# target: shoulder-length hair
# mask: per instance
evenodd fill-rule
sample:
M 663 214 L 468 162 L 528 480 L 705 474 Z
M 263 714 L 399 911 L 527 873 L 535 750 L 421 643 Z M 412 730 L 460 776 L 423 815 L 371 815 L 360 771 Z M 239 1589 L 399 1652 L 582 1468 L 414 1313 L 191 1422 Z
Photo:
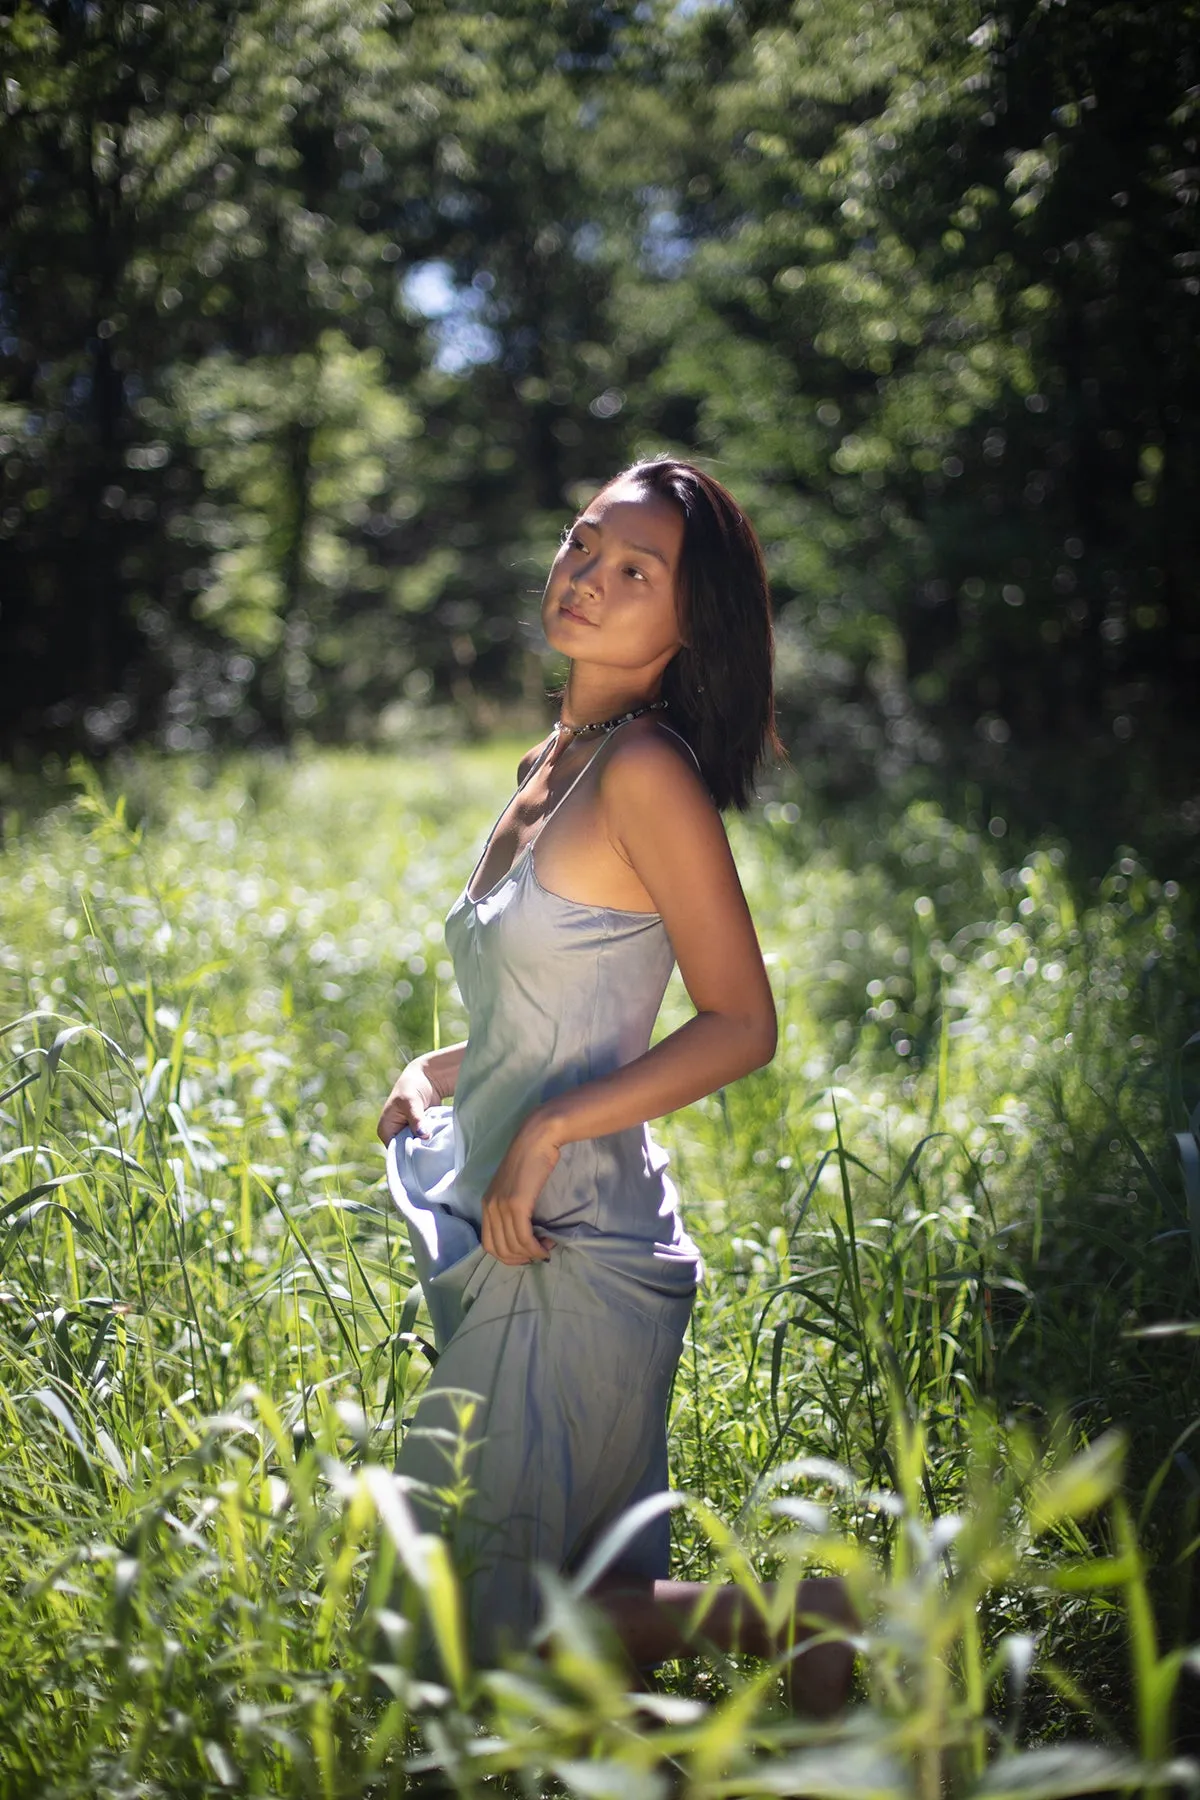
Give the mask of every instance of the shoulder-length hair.
M 676 587 L 683 644 L 664 672 L 661 692 L 669 707 L 669 718 L 691 745 L 717 807 L 745 810 L 753 799 L 755 774 L 769 753 L 783 757 L 774 719 L 772 607 L 761 547 L 752 525 L 725 486 L 690 463 L 664 456 L 633 464 L 617 479 L 632 482 L 674 504 L 684 516 L 684 534 Z

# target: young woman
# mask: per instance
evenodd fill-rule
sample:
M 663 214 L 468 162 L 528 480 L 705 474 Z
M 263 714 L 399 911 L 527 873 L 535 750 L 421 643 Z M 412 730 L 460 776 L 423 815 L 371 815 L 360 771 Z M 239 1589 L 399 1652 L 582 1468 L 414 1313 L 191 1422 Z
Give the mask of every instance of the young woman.
M 416 1058 L 397 1079 L 379 1122 L 393 1195 L 405 1216 L 440 1356 L 399 1456 L 425 1520 L 452 1532 L 475 1654 L 482 1662 L 529 1637 L 540 1612 L 536 1568 L 576 1569 L 603 1532 L 633 1504 L 667 1488 L 666 1406 L 698 1279 L 698 1256 L 679 1219 L 675 1191 L 646 1124 L 768 1063 L 776 1047 L 775 1004 L 718 809 L 749 804 L 755 770 L 774 738 L 770 594 L 752 526 L 722 485 L 691 465 L 665 458 L 632 466 L 602 490 L 569 530 L 549 575 L 541 612 L 547 642 L 571 660 L 559 722 L 519 766 L 519 785 L 447 919 L 446 936 L 471 1024 L 468 1041 Z M 711 1644 L 768 1656 L 780 1649 L 735 1588 L 710 1595 L 697 1626 L 701 1587 L 667 1581 L 668 1523 L 665 1511 L 638 1535 L 593 1591 L 634 1664 L 645 1665 Z M 788 1642 L 810 1641 L 791 1662 L 793 1697 L 816 1712 L 843 1699 L 852 1657 L 846 1644 L 798 1626 Z M 651 1049 L 651 1032 L 673 963 L 677 962 L 696 1014 Z M 839 1582 L 802 1583 L 798 1612 L 853 1623 Z

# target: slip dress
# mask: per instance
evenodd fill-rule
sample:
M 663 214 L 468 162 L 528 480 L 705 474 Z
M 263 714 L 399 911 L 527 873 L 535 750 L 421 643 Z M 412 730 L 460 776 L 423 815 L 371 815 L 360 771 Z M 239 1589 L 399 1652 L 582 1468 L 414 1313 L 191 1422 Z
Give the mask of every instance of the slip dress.
M 591 779 L 620 726 L 607 735 L 500 879 L 477 899 L 470 893 L 497 829 L 446 918 L 446 940 L 471 1025 L 453 1102 L 427 1111 L 425 1139 L 405 1128 L 387 1147 L 388 1189 L 403 1214 L 439 1355 L 400 1448 L 398 1464 L 423 1528 L 446 1535 L 463 1583 L 469 1640 L 477 1662 L 490 1662 L 527 1640 L 542 1607 L 537 1570 L 571 1571 L 629 1506 L 668 1487 L 666 1421 L 670 1391 L 700 1272 L 699 1255 L 683 1228 L 665 1154 L 644 1125 L 565 1145 L 534 1209 L 535 1228 L 551 1245 L 549 1261 L 509 1267 L 482 1250 L 481 1199 L 517 1128 L 538 1103 L 619 1068 L 645 1052 L 675 958 L 661 916 L 569 900 L 541 886 L 533 847 L 581 782 Z M 664 1512 L 639 1533 L 613 1566 L 622 1576 L 648 1582 L 668 1574 L 669 1522 Z M 522 781 L 518 794 L 547 759 L 549 745 Z

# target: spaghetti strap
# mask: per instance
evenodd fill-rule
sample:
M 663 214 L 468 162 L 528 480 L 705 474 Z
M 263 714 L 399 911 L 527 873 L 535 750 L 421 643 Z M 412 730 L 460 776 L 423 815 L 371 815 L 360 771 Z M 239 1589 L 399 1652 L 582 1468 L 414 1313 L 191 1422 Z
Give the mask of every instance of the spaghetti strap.
M 550 810 L 544 817 L 526 848 L 530 847 L 538 841 L 555 815 L 586 774 L 598 764 L 607 747 L 616 737 L 618 733 L 628 721 L 623 721 L 621 725 L 614 726 L 605 736 L 597 748 Z M 703 780 L 703 772 L 691 746 L 681 734 L 660 720 L 654 722 L 678 739 L 687 750 Z
M 565 790 L 543 818 L 530 842 L 535 844 L 564 802 L 568 799 L 582 779 L 601 757 L 607 745 L 615 736 L 620 727 L 613 728 L 602 740 L 600 744 L 579 770 Z
M 604 753 L 607 745 L 617 734 L 619 726 L 609 732 L 573 778 L 565 790 L 542 819 L 537 828 L 513 858 L 508 870 L 480 896 L 474 896 L 471 891 L 476 878 L 487 859 L 498 826 L 508 812 L 514 801 L 545 762 L 554 743 L 553 738 L 531 767 L 524 779 L 518 786 L 493 825 L 464 891 L 466 899 L 473 906 L 480 904 L 498 889 L 516 870 L 520 862 L 531 854 L 533 848 L 562 805 L 570 796 L 583 778 Z
M 661 720 L 656 722 L 661 729 L 666 731 L 677 738 L 684 746 L 691 757 L 702 780 L 704 779 L 703 771 L 693 748 L 686 738 L 679 732 Z
M 550 738 L 512 794 L 491 826 L 477 861 L 463 891 L 471 905 L 478 903 L 472 898 L 471 891 L 476 877 L 488 857 L 498 826 L 517 797 L 525 788 L 546 761 L 555 744 L 555 737 L 552 733 Z M 523 850 L 513 861 L 508 872 L 512 872 Z M 501 883 L 497 882 L 488 890 L 489 894 Z M 499 880 L 508 879 L 506 875 Z
M 537 828 L 513 858 L 507 871 L 480 896 L 473 895 L 472 890 L 476 878 L 487 859 L 497 828 L 516 798 L 546 761 L 553 746 L 554 737 L 538 757 L 516 789 L 493 825 L 464 891 L 467 900 L 473 907 L 488 899 L 513 874 L 521 861 L 532 854 L 533 849 L 557 813 L 585 776 L 599 761 L 622 727 L 618 725 L 611 729 L 540 822 Z M 661 721 L 656 721 L 659 727 L 678 739 L 691 757 L 703 782 L 703 772 L 692 747 L 680 733 Z

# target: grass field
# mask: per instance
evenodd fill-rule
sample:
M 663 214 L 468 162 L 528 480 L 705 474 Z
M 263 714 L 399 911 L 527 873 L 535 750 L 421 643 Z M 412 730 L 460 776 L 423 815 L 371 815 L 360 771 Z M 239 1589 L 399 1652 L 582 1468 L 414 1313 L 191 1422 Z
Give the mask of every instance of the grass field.
M 1060 849 L 1014 854 L 925 807 L 824 821 L 783 797 L 731 829 L 781 1009 L 780 1052 L 771 1068 L 658 1126 L 708 1269 L 673 1403 L 675 1573 L 743 1581 L 844 1570 L 866 1621 L 857 1702 L 835 1727 L 807 1727 L 779 1709 L 777 1671 L 737 1658 L 664 1669 L 655 1693 L 629 1694 L 570 1583 L 552 1583 L 546 1654 L 501 1672 L 469 1669 L 458 1630 L 453 1577 L 437 1542 L 417 1538 L 387 1471 L 430 1364 L 408 1248 L 387 1203 L 373 1123 L 395 1072 L 410 1053 L 466 1033 L 440 923 L 512 781 L 516 745 L 403 760 L 329 754 L 291 761 L 132 763 L 101 785 L 88 774 L 9 813 L 0 869 L 0 1660 L 0 1793 L 38 1796 L 401 1793 L 414 1784 L 658 1800 L 672 1793 L 860 1796 L 1157 1791 L 1192 1776 L 1173 1756 L 1193 1728 L 1197 1474 L 1200 1194 L 1190 1210 L 1170 1140 L 1187 1125 L 1188 1037 L 1200 990 L 1186 897 L 1128 850 L 1095 892 L 1076 892 Z M 442 1680 L 411 1674 L 417 1628 L 433 1632 Z M 672 985 L 660 1030 L 684 1016 L 686 997 Z

